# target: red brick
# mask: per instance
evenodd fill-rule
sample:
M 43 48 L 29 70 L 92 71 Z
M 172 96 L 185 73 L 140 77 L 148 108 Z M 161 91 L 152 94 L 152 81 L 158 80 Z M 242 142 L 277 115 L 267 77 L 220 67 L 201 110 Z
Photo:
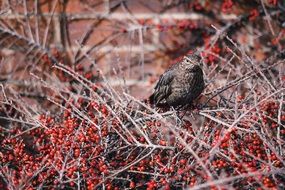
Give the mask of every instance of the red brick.
M 86 14 L 91 13 L 89 14 L 96 12 L 100 12 L 105 13 L 106 11 L 105 3 L 104 0 L 95 0 L 97 1 L 91 0 L 72 0 L 68 1 L 67 7 L 66 9 L 67 13 L 82 13 Z

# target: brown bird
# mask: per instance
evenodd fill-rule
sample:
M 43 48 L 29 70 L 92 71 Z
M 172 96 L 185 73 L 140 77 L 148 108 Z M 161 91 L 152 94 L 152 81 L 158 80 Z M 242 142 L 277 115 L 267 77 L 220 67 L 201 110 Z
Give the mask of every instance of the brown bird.
M 165 73 L 161 75 L 155 87 L 155 91 L 149 98 L 150 103 L 154 104 L 159 107 L 171 106 L 175 108 L 179 108 L 183 107 L 187 105 L 191 105 L 193 101 L 201 94 L 205 86 L 203 76 L 203 71 L 199 65 L 200 57 L 194 54 L 192 55 L 184 56 L 183 60 L 170 67 Z

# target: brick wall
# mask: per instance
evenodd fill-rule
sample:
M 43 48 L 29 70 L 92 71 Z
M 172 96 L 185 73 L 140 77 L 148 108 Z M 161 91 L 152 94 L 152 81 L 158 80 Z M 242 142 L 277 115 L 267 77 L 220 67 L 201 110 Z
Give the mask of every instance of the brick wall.
M 128 85 L 135 96 L 143 97 L 150 93 L 152 85 L 151 81 L 156 80 L 158 75 L 162 73 L 168 66 L 171 61 L 180 55 L 187 53 L 192 47 L 185 48 L 191 40 L 199 37 L 192 34 L 190 29 L 183 26 L 183 22 L 189 25 L 210 25 L 211 21 L 198 14 L 189 11 L 186 3 L 179 4 L 178 0 L 153 1 L 137 0 L 119 1 L 121 0 L 61 0 L 54 10 L 55 1 L 46 1 L 40 0 L 38 9 L 36 10 L 34 5 L 35 1 L 27 1 L 28 14 L 24 8 L 25 5 L 16 0 L 8 1 L 1 1 L 2 10 L 5 14 L 0 15 L 1 19 L 7 19 L 10 23 L 23 21 L 22 22 L 27 23 L 25 15 L 29 14 L 30 21 L 33 34 L 36 18 L 44 20 L 38 24 L 40 29 L 39 33 L 40 39 L 42 39 L 48 20 L 52 18 L 49 32 L 49 36 L 52 46 L 59 48 L 63 48 L 64 33 L 68 35 L 70 41 L 65 41 L 69 52 L 75 51 L 80 47 L 80 42 L 88 30 L 90 35 L 81 49 L 83 56 L 92 46 L 96 45 L 87 62 L 93 61 L 96 63 L 94 71 L 99 68 L 109 79 L 114 86 L 122 82 L 116 79 L 114 75 L 114 68 L 119 74 L 120 78 L 125 77 Z M 234 18 L 234 15 L 219 15 L 226 20 Z M 170 8 L 171 3 L 178 4 Z M 40 14 L 41 18 L 35 16 L 36 13 Z M 141 88 L 147 89 L 142 94 Z

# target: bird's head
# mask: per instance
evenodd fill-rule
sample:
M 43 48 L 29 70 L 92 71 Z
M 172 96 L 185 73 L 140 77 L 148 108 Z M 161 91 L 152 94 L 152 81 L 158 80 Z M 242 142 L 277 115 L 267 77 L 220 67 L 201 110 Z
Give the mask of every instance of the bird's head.
M 196 54 L 192 54 L 190 55 L 184 56 L 183 62 L 187 64 L 184 65 L 186 66 L 186 70 L 187 70 L 192 73 L 202 72 L 201 65 L 201 57 Z
M 201 59 L 201 57 L 199 55 L 195 54 L 191 54 L 184 56 L 183 62 L 184 61 L 186 63 L 192 64 L 196 65 L 200 63 Z
M 201 68 L 198 64 L 189 64 L 184 67 L 185 68 L 185 72 L 186 71 L 189 73 L 202 73 L 202 69 Z
M 201 66 L 201 57 L 197 54 L 192 54 L 184 56 L 183 60 L 184 64 L 185 62 L 187 66 L 188 65 L 187 67 L 193 67 L 195 65 Z

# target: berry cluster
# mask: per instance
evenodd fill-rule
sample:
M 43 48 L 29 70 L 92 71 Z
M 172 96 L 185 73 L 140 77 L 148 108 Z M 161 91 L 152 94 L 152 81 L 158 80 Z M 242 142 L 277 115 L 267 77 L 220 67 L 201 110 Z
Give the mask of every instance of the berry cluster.
M 133 128 L 129 130 L 130 134 L 124 133 L 124 129 L 117 120 L 111 117 L 106 106 L 93 101 L 90 102 L 80 99 L 72 103 L 78 103 L 77 108 L 86 109 L 88 119 L 80 119 L 75 112 L 75 108 L 69 107 L 58 117 L 40 115 L 38 119 L 39 124 L 30 130 L 15 125 L 6 135 L 1 137 L 1 150 L 0 154 L 2 179 L 0 183 L 2 189 L 23 187 L 27 189 L 33 189 L 40 186 L 47 188 L 67 188 L 84 187 L 84 189 L 92 189 L 105 186 L 106 189 L 120 189 L 121 187 L 138 188 L 151 190 L 160 188 L 167 189 L 191 187 L 204 183 L 211 179 L 215 180 L 222 176 L 238 178 L 227 183 L 239 189 L 244 187 L 257 189 L 263 187 L 277 189 L 279 184 L 284 185 L 284 176 L 272 173 L 276 170 L 284 168 L 284 158 L 266 142 L 266 138 L 262 132 L 268 129 L 275 139 L 278 132 L 281 141 L 285 139 L 284 129 L 276 121 L 279 106 L 275 101 L 266 102 L 259 106 L 262 117 L 257 117 L 253 114 L 251 118 L 256 124 L 252 126 L 245 123 L 228 132 L 224 125 L 216 129 L 215 124 L 207 122 L 203 125 L 205 138 L 200 140 L 197 136 L 197 132 L 189 121 L 184 121 L 180 129 L 170 130 L 162 123 L 158 121 L 146 121 L 145 126 L 142 130 L 146 137 Z M 199 161 L 189 151 L 189 146 L 198 155 Z M 280 122 L 285 123 L 285 118 L 282 114 Z M 157 148 L 149 146 L 148 141 L 152 142 Z M 224 114 L 217 114 L 217 118 L 223 118 Z M 210 153 L 216 147 L 218 153 Z M 247 130 L 253 130 L 249 134 Z M 213 185 L 211 189 L 217 189 Z M 256 175 L 249 175 L 256 172 Z

